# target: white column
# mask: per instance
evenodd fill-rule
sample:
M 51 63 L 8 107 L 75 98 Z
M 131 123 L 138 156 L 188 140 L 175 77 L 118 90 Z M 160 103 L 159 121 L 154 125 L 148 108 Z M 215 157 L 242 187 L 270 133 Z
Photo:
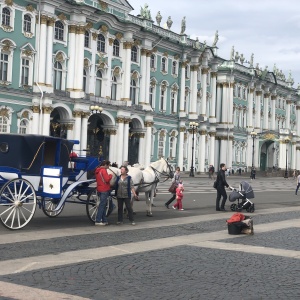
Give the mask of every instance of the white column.
M 141 52 L 141 65 L 140 70 L 141 68 L 140 88 L 140 96 L 139 100 L 140 104 L 145 104 L 146 100 L 146 93 L 149 93 L 149 90 L 146 90 L 147 70 L 147 61 L 146 57 L 147 51 L 146 49 L 142 49 Z
M 228 108 L 229 110 L 228 103 L 229 102 L 228 95 L 228 83 L 223 83 L 222 103 L 221 118 L 221 123 L 228 123 Z
M 42 134 L 48 136 L 49 136 L 50 130 L 50 115 L 52 111 L 52 108 L 47 106 L 48 107 L 44 106 L 46 107 L 43 107 L 43 123 Z
M 260 125 L 261 111 L 261 101 L 262 91 L 256 91 L 255 104 L 255 121 L 254 128 L 256 129 L 260 129 Z
M 269 129 L 273 130 L 276 130 L 276 96 L 272 95 L 271 98 L 271 128 Z
M 254 166 L 257 170 L 259 167 L 259 152 L 260 154 L 259 149 L 259 139 L 257 136 L 254 140 Z
M 78 140 L 80 143 L 81 136 L 81 118 L 82 112 L 80 111 L 73 111 L 73 116 L 75 119 L 74 130 L 74 132 L 73 136 L 74 140 Z M 75 144 L 73 148 L 77 154 L 80 154 L 80 144 L 79 145 Z
M 216 109 L 216 122 L 221 122 L 221 118 L 222 118 L 221 114 L 222 110 L 222 83 L 217 83 L 217 92 Z
M 298 145 L 296 148 L 296 169 L 299 170 L 300 170 L 300 149 Z
M 117 161 L 116 156 L 116 135 L 117 131 L 114 129 L 110 130 L 108 130 L 110 135 L 109 152 L 109 159 L 111 162 L 115 162 Z
M 269 103 L 270 93 L 265 93 L 264 96 L 264 113 L 263 124 L 263 128 L 264 130 L 268 130 L 269 128 Z
M 215 122 L 216 114 L 216 79 L 217 73 L 215 72 L 211 72 L 211 97 L 210 108 L 210 112 L 209 119 L 210 117 L 210 122 Z
M 180 90 L 180 107 L 179 116 L 181 117 L 185 117 L 186 115 L 184 107 L 185 97 L 185 74 L 186 62 L 182 62 L 181 67 L 181 73 Z
M 190 67 L 191 71 L 190 87 L 191 91 L 190 103 L 189 118 L 191 119 L 196 119 L 197 117 L 197 71 L 199 68 L 199 66 L 198 65 L 194 65 Z
M 123 146 L 124 139 L 123 134 L 124 136 L 124 119 L 119 117 L 116 120 L 116 121 L 118 125 L 117 136 L 116 147 L 117 151 L 116 160 L 117 163 L 120 167 L 123 163 L 123 150 L 124 144 Z M 127 143 L 127 147 L 128 149 L 128 145 Z
M 103 97 L 110 99 L 111 95 L 111 89 L 112 71 L 112 66 L 113 48 L 113 44 L 114 40 L 113 38 L 109 38 L 109 42 L 107 51 L 107 55 L 108 67 L 106 73 L 106 81 L 104 90 L 102 93 Z
M 129 101 L 130 99 L 130 91 L 131 71 L 131 53 L 132 43 L 130 42 L 124 42 L 123 45 L 125 55 L 123 63 L 124 68 L 124 72 L 123 76 L 124 80 L 123 92 L 123 96 L 121 100 Z
M 74 131 L 73 129 L 74 125 L 72 124 L 66 124 L 67 132 L 67 139 L 69 140 L 73 140 L 74 138 L 73 131 Z
M 206 117 L 206 110 L 207 92 L 207 79 L 208 69 L 206 68 L 202 68 L 201 77 L 202 96 L 201 103 L 200 115 L 204 117 L 205 115 Z
M 228 121 L 226 121 L 230 124 L 233 124 L 233 83 L 229 83 L 229 91 L 228 89 L 229 95 L 229 101 L 228 110 L 229 108 L 228 115 Z
M 150 82 L 150 78 L 151 70 L 150 66 L 151 54 L 152 54 L 149 50 L 146 55 L 146 74 L 145 91 L 145 104 L 148 105 L 149 105 L 149 100 Z M 155 98 L 154 96 L 154 100 L 155 102 Z
M 145 167 L 147 167 L 150 165 L 151 159 L 151 151 L 152 143 L 151 139 L 152 135 L 152 130 L 153 122 L 151 121 L 145 121 L 144 123 L 146 128 L 146 132 L 145 147 Z
M 292 101 L 290 100 L 286 100 L 286 126 L 284 127 L 289 128 L 290 128 L 290 123 L 291 109 L 291 105 Z
M 88 90 L 89 94 L 95 94 L 95 84 L 96 68 L 97 60 L 96 56 L 97 48 L 97 33 L 93 32 L 92 34 L 91 47 L 92 51 L 91 62 L 92 60 L 90 71 L 88 85 L 89 83 L 89 87 Z M 103 87 L 103 90 L 105 90 L 105 87 Z
M 68 57 L 69 57 L 68 64 L 68 68 L 67 85 L 67 89 L 69 90 L 73 90 L 74 88 L 74 77 L 75 69 L 76 49 L 76 27 L 75 25 L 71 25 L 68 27 L 69 33 L 69 38 Z
M 84 46 L 83 48 L 84 43 L 84 39 L 85 27 L 79 27 L 77 28 L 76 41 L 76 53 L 75 70 L 74 87 L 76 91 L 82 91 L 83 83 L 83 79 L 84 59 Z
M 300 136 L 300 105 L 296 105 L 296 125 L 297 135 Z
M 292 142 L 291 145 L 291 150 L 292 152 L 290 157 L 291 159 L 291 166 L 290 166 L 292 170 L 296 169 L 296 142 Z
M 216 132 L 210 132 L 210 148 L 209 159 L 208 164 L 213 164 L 211 165 L 215 166 L 215 140 Z
M 247 137 L 247 160 L 246 164 L 247 162 L 247 167 L 252 167 L 252 158 L 253 144 L 253 140 L 250 134 L 248 134 Z
M 124 126 L 123 143 L 123 162 L 126 161 L 128 161 L 128 150 L 129 134 L 129 125 L 130 119 L 125 119 L 124 122 Z
M 39 106 L 35 105 L 32 108 L 33 113 L 32 116 L 32 120 L 31 133 L 34 134 L 39 134 L 39 124 L 40 110 Z
M 46 47 L 45 47 L 47 44 L 47 16 L 43 16 L 42 14 L 41 19 L 41 24 L 40 28 L 41 30 L 39 40 L 40 38 L 39 53 L 39 74 L 38 83 L 46 84 L 45 83 L 45 79 L 46 55 Z
M 184 133 L 186 130 L 186 128 L 182 125 L 184 125 L 183 123 L 179 129 L 178 147 L 178 156 L 177 164 L 179 168 L 180 166 L 180 170 L 183 170 L 183 161 L 184 143 Z
M 138 157 L 138 161 L 140 165 L 144 165 L 145 166 L 144 162 L 145 160 L 144 153 L 145 155 L 145 133 L 138 133 L 139 139 L 139 146 Z
M 227 139 L 224 138 L 227 138 L 223 136 L 221 137 L 220 146 L 220 159 L 219 163 L 222 164 L 220 163 L 225 163 L 226 165 L 227 161 L 226 163 L 227 157 Z
M 204 173 L 205 169 L 205 155 L 206 143 L 205 138 L 206 140 L 206 133 L 208 133 L 204 130 L 200 131 L 199 148 L 198 163 L 199 167 L 199 171 L 200 173 Z
M 48 20 L 47 35 L 47 42 L 46 47 L 47 51 L 46 66 L 46 85 L 50 87 L 51 85 L 52 87 L 52 83 L 53 63 L 53 33 L 54 19 L 50 19 Z
M 226 163 L 228 167 L 228 168 L 232 168 L 232 164 L 233 150 L 233 142 L 231 136 L 228 142 L 228 161 Z
M 253 130 L 253 105 L 254 89 L 250 87 L 249 88 L 248 99 L 248 103 L 247 120 L 248 126 L 246 126 L 252 130 Z
M 87 149 L 87 141 L 88 123 L 88 119 L 90 115 L 90 113 L 82 113 L 81 130 L 80 148 L 81 152 L 80 151 L 80 156 L 85 156 L 86 154 L 86 152 L 81 150 Z

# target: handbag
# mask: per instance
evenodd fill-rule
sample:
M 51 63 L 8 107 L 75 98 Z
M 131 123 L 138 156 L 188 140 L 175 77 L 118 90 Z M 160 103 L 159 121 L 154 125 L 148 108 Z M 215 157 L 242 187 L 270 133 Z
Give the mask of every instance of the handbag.
M 217 181 L 214 181 L 213 186 L 213 188 L 217 189 Z
M 174 194 L 175 192 L 176 194 L 176 190 L 177 186 L 176 182 L 173 182 L 170 187 L 169 190 L 169 192 Z

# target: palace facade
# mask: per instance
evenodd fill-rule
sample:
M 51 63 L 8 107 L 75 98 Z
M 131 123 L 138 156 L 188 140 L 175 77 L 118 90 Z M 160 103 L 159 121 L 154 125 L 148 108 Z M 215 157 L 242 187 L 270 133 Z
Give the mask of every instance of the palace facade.
M 124 161 L 146 165 L 161 157 L 168 158 L 172 165 L 180 166 L 185 171 L 190 169 L 192 162 L 197 172 L 206 172 L 210 164 L 217 165 L 222 162 L 235 169 L 249 170 L 252 166 L 262 170 L 275 167 L 300 170 L 300 118 L 299 91 L 293 87 L 293 80 L 290 73 L 288 78 L 274 66 L 273 71 L 259 69 L 258 65 L 254 66 L 253 55 L 248 63 L 243 56 L 232 50 L 231 57 L 227 60 L 218 56 L 217 41 L 211 46 L 189 38 L 183 27 L 180 34 L 173 32 L 171 26 L 161 27 L 160 21 L 154 22 L 146 8 L 138 17 L 130 14 L 133 9 L 127 1 L 63 0 L 0 0 L 0 132 L 52 135 L 81 141 L 74 149 L 81 155 L 100 155 L 120 165 Z M 194 130 L 189 127 L 190 122 L 198 122 L 198 127 Z

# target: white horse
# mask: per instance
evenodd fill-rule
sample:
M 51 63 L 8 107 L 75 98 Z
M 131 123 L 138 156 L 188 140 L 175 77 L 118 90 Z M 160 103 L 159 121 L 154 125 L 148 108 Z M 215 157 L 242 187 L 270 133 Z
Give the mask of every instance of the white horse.
M 171 167 L 165 159 L 161 157 L 161 159 L 150 164 L 151 165 L 143 170 L 138 167 L 128 167 L 129 171 L 128 173 L 132 178 L 135 190 L 138 192 L 145 192 L 147 211 L 147 216 L 152 216 L 152 209 L 153 199 L 157 185 L 159 182 L 162 175 L 167 178 L 172 178 L 173 175 Z M 111 185 L 114 185 L 116 178 L 116 176 L 120 175 L 120 170 L 117 168 L 111 167 L 108 169 L 108 173 L 113 175 L 113 176 L 110 182 Z

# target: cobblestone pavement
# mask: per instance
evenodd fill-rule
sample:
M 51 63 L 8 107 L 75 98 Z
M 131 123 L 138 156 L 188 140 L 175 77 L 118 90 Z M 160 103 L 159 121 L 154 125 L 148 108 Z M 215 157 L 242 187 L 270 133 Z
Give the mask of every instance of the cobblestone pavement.
M 136 217 L 137 226 L 125 225 L 121 226 L 113 225 L 102 227 L 88 225 L 81 218 L 69 220 L 69 216 L 54 220 L 56 225 L 52 227 L 52 220 L 38 216 L 38 220 L 42 226 L 35 224 L 27 229 L 15 232 L 0 229 L 0 299 L 127 299 L 243 299 L 247 300 L 266 299 L 300 299 L 299 273 L 300 267 L 300 254 L 298 237 L 300 233 L 300 209 L 298 197 L 293 194 L 294 182 L 277 179 L 260 180 L 252 184 L 255 192 L 259 193 L 258 205 L 259 209 L 253 214 L 255 234 L 253 236 L 243 235 L 234 236 L 228 235 L 225 221 L 233 212 L 217 213 L 213 211 L 214 204 L 211 195 L 214 191 L 204 193 L 206 188 L 202 188 L 201 202 L 193 202 L 199 185 L 205 187 L 209 181 L 203 178 L 199 181 L 186 179 L 186 198 L 186 205 L 191 211 L 180 212 L 166 209 L 162 205 L 169 195 L 162 190 L 169 184 L 161 185 L 159 189 L 162 198 L 156 202 L 155 217 L 146 219 L 140 212 Z M 137 203 L 137 209 L 142 208 L 142 203 Z M 206 205 L 212 201 L 211 207 Z

